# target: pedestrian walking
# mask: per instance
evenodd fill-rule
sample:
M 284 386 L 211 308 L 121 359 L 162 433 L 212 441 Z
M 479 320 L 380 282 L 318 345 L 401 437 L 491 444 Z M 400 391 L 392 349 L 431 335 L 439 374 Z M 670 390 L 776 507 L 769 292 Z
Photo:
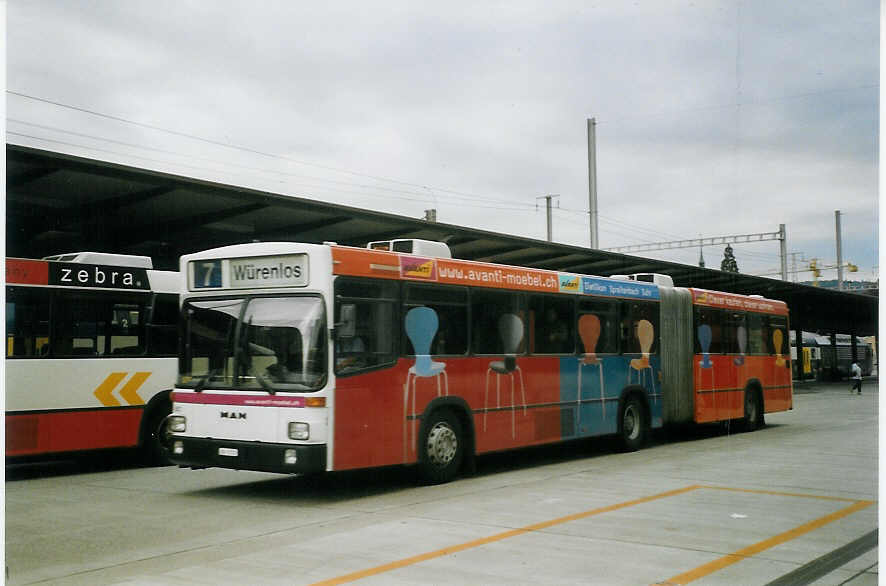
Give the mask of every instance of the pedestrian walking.
M 850 390 L 850 394 L 857 389 L 858 394 L 861 395 L 862 383 L 862 376 L 861 369 L 857 362 L 853 362 L 851 366 L 851 375 L 853 382 L 853 384 Z

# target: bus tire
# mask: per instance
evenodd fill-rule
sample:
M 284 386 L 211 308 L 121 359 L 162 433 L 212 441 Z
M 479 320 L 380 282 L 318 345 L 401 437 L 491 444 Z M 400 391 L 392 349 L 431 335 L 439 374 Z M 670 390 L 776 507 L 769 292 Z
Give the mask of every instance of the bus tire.
M 419 477 L 426 484 L 436 484 L 448 482 L 455 478 L 461 467 L 465 449 L 465 440 L 459 420 L 449 409 L 437 409 L 431 413 L 421 435 L 419 447 Z
M 168 452 L 165 445 L 166 433 L 166 418 L 171 412 L 171 403 L 167 401 L 160 401 L 149 405 L 146 409 L 144 417 L 144 424 L 142 430 L 142 448 L 145 464 L 151 466 L 167 466 L 172 464 L 168 457 Z
M 619 429 L 619 439 L 622 451 L 629 452 L 636 451 L 642 447 L 645 442 L 648 431 L 646 412 L 644 404 L 634 393 L 626 397 L 620 410 L 618 423 Z
M 745 415 L 743 421 L 744 430 L 749 432 L 757 430 L 765 425 L 763 404 L 760 393 L 757 389 L 750 388 L 745 390 L 744 403 L 744 411 Z

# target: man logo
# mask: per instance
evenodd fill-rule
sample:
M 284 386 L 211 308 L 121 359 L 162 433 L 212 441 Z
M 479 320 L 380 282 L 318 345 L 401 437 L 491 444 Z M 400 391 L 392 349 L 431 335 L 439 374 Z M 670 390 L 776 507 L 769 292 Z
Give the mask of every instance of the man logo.
M 230 412 L 222 411 L 219 416 L 224 419 L 239 419 L 246 420 L 246 412 Z

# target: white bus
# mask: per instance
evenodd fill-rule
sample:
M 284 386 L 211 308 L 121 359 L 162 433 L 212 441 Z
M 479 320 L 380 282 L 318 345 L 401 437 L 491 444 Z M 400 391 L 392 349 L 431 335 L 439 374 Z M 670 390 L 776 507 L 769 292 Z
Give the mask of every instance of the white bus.
M 7 355 L 5 364 L 6 446 L 7 462 L 52 455 L 104 449 L 141 447 L 152 462 L 163 460 L 157 431 L 171 408 L 170 395 L 176 371 L 179 278 L 177 272 L 153 270 L 150 257 L 84 252 L 53 256 L 38 260 L 7 257 L 5 301 Z
M 626 451 L 641 448 L 649 431 L 664 425 L 738 420 L 750 431 L 764 425 L 764 414 L 792 408 L 787 306 L 782 301 L 674 286 L 663 276 L 640 275 L 615 279 L 451 259 L 445 244 L 395 239 L 364 248 L 294 243 L 250 243 L 182 256 L 181 353 L 168 437 L 172 463 L 190 467 L 217 467 L 291 473 L 307 473 L 405 464 L 415 465 L 426 482 L 449 481 L 478 454 L 603 435 L 616 435 Z

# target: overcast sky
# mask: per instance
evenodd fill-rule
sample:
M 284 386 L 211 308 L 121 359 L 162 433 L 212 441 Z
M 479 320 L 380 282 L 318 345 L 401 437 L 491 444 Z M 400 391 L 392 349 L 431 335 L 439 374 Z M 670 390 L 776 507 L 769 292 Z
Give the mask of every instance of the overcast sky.
M 596 118 L 599 247 L 777 231 L 785 223 L 789 251 L 831 266 L 836 262 L 835 209 L 842 212 L 843 260 L 859 265 L 859 279 L 878 276 L 879 1 L 772 1 L 767 0 L 695 1 L 456 2 L 65 1 L 9 0 L 7 7 L 7 142 L 419 218 L 431 207 L 442 222 L 545 239 L 544 195 L 555 194 L 554 241 L 589 246 L 587 118 Z M 779 266 L 778 241 L 734 246 L 740 272 L 759 275 Z M 698 248 L 641 254 L 691 264 L 698 262 Z M 704 248 L 706 266 L 719 268 L 723 246 Z

